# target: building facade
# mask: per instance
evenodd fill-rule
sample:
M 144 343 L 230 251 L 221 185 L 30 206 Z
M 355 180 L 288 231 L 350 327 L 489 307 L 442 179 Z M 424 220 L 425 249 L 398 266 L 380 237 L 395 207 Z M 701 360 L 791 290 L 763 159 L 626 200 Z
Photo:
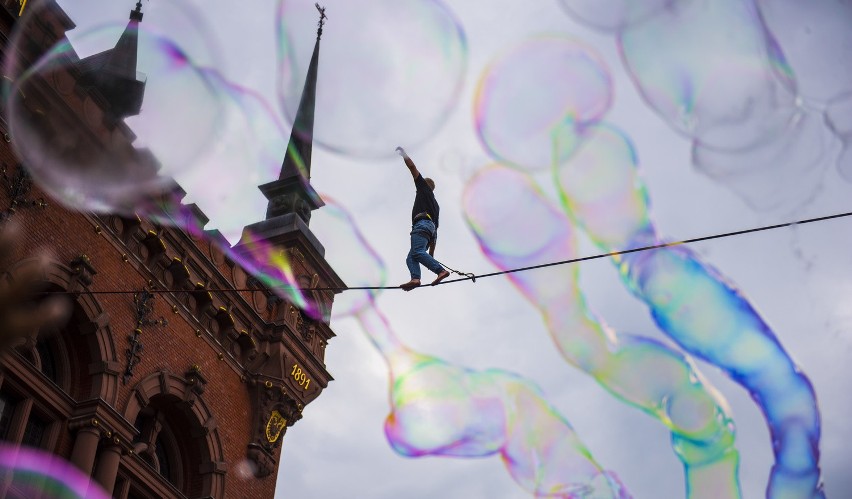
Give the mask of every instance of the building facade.
M 19 227 L 12 257 L 0 272 L 5 283 L 37 265 L 40 296 L 61 296 L 67 303 L 67 319 L 56 325 L 32 328 L 0 356 L 0 439 L 10 444 L 39 448 L 68 460 L 117 498 L 273 497 L 284 433 L 301 418 L 304 407 L 318 397 L 332 379 L 324 363 L 325 348 L 334 334 L 327 322 L 335 293 L 329 290 L 308 292 L 322 313 L 315 319 L 278 295 L 223 253 L 224 238 L 214 232 L 201 235 L 136 217 L 101 215 L 71 211 L 50 199 L 28 176 L 26 166 L 15 153 L 13 132 L 5 120 L 0 123 L 0 181 L 0 223 Z M 137 3 L 124 34 L 113 49 L 84 59 L 50 78 L 40 79 L 27 97 L 27 108 L 46 121 L 45 127 L 78 127 L 94 140 L 122 144 L 145 165 L 157 161 L 132 147 L 133 135 L 121 118 L 138 113 L 144 98 L 144 81 L 136 77 L 136 27 L 145 17 Z M 265 219 L 248 228 L 288 258 L 297 281 L 304 287 L 342 289 L 344 284 L 325 260 L 323 248 L 309 229 L 310 212 L 323 204 L 308 182 L 319 35 L 296 124 L 279 179 L 260 188 L 270 200 Z M 10 36 L 23 15 L 38 15 L 18 48 L 25 63 L 36 59 L 74 27 L 73 21 L 51 0 L 35 14 L 23 0 L 0 0 L 0 51 L 8 58 Z M 0 480 L 0 497 L 23 497 L 24 493 L 8 472 Z M 202 211 L 193 205 L 185 208 L 199 227 L 207 221 Z

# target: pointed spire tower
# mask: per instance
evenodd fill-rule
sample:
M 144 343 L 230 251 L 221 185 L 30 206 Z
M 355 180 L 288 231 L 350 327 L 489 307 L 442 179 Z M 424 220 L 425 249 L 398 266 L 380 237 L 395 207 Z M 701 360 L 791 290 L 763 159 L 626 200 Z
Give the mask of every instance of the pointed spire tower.
M 269 201 L 266 216 L 267 220 L 290 213 L 296 213 L 305 223 L 309 224 L 312 211 L 324 205 L 319 196 L 309 183 L 310 177 L 318 70 L 320 43 L 326 17 L 324 8 L 317 5 L 320 15 L 316 40 L 291 134 L 278 180 L 258 187 Z
M 258 187 L 268 200 L 268 205 L 265 220 L 246 226 L 240 242 L 234 247 L 235 251 L 249 255 L 262 251 L 255 242 L 259 240 L 293 255 L 293 274 L 307 276 L 309 281 L 337 289 L 342 289 L 346 286 L 324 258 L 325 249 L 308 226 L 313 211 L 325 205 L 310 183 L 311 159 L 317 85 L 320 40 L 326 18 L 325 9 L 316 4 L 320 17 L 316 41 L 291 135 L 278 179 Z M 323 303 L 324 312 L 330 312 L 331 302 L 320 299 L 320 294 L 315 295 L 314 300 Z
M 140 114 L 146 84 L 144 75 L 137 72 L 138 42 L 139 25 L 143 17 L 141 0 L 137 0 L 136 9 L 130 12 L 130 18 L 126 28 L 113 48 L 81 60 L 78 64 L 81 74 L 79 81 L 82 86 L 99 91 L 109 104 L 112 118 L 119 119 Z

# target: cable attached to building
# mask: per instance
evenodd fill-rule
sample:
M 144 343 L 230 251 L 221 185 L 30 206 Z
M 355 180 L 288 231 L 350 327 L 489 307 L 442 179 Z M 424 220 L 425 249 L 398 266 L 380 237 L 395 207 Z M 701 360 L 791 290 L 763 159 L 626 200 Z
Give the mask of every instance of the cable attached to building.
M 796 221 L 717 234 L 623 250 L 517 268 L 477 275 L 472 273 L 464 273 L 453 269 L 439 262 L 445 269 L 463 277 L 443 281 L 432 286 L 442 285 L 466 281 L 475 282 L 479 279 L 581 262 L 658 249 L 711 240 L 731 237 L 795 226 L 828 221 L 843 218 L 852 217 L 852 212 L 846 212 L 832 215 Z M 323 287 L 301 288 L 301 291 L 332 291 L 339 292 L 359 290 L 400 290 L 400 286 L 359 286 L 357 287 Z M 225 289 L 193 289 L 189 290 L 159 289 L 148 290 L 152 293 L 206 292 L 240 292 L 257 291 L 259 288 L 235 289 L 223 288 Z M 38 294 L 133 294 L 139 291 L 110 291 L 46 291 Z M 284 286 L 280 289 L 293 289 Z

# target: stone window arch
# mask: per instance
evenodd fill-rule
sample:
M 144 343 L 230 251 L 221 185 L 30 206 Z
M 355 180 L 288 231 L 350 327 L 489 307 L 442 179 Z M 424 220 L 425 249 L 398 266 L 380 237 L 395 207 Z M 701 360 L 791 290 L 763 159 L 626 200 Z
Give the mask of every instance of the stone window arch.
M 199 368 L 193 366 L 181 377 L 164 370 L 150 375 L 137 384 L 123 415 L 129 421 L 134 421 L 139 433 L 134 442 L 135 454 L 147 464 L 151 473 L 133 479 L 142 480 L 144 486 L 153 489 L 156 481 L 166 481 L 185 497 L 222 497 L 224 493 L 224 482 L 227 469 L 215 419 L 202 397 L 206 381 Z
M 67 298 L 67 317 L 62 322 L 33 331 L 17 348 L 18 352 L 57 386 L 77 400 L 100 398 L 113 405 L 117 400 L 119 363 L 116 357 L 116 351 L 109 325 L 109 317 L 95 295 L 75 292 L 82 291 L 92 282 L 95 271 L 87 257 L 81 256 L 67 266 L 51 260 L 45 266 L 41 260 L 29 259 L 19 261 L 4 273 L 3 278 L 13 280 L 27 268 L 37 264 L 40 271 L 41 291 L 62 293 L 63 298 Z

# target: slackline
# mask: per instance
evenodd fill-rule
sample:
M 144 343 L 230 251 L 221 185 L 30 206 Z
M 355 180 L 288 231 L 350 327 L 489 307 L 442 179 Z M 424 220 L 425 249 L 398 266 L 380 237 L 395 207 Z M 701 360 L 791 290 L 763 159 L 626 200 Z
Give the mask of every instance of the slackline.
M 711 235 L 611 252 L 523 267 L 476 275 L 471 273 L 454 272 L 463 276 L 458 278 L 446 280 L 434 285 L 427 284 L 411 289 L 414 290 L 432 286 L 436 286 L 487 278 L 545 268 L 570 264 L 659 249 L 705 241 L 725 238 L 795 226 L 828 221 L 843 218 L 852 217 L 852 212 L 848 212 L 814 218 Z M 275 290 L 301 289 L 299 291 L 332 291 L 341 292 L 359 290 L 402 290 L 399 286 L 322 287 L 298 288 L 291 286 L 277 286 L 269 285 L 268 289 Z M 148 289 L 148 293 L 172 293 L 221 292 L 245 292 L 261 290 L 261 288 L 254 288 L 234 289 L 230 288 L 218 289 L 201 289 Z M 85 294 L 135 294 L 141 292 L 124 290 L 104 291 L 83 290 L 79 291 L 46 291 L 35 294 L 72 294 L 76 295 Z M 452 270 L 442 264 L 447 270 Z

